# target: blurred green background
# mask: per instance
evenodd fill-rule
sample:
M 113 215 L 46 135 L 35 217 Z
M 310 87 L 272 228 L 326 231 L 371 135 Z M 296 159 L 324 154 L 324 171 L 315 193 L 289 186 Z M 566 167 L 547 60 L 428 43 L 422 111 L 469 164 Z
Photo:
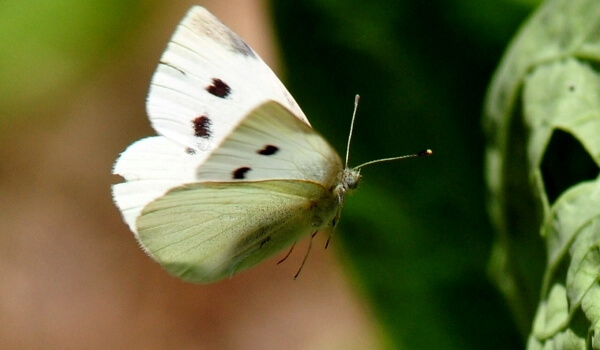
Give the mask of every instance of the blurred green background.
M 313 1 L 303 7 L 291 2 L 273 2 L 288 75 L 287 85 L 301 102 L 316 129 L 323 130 L 339 149 L 344 149 L 348 118 L 349 96 L 359 91 L 362 98 L 351 157 L 355 164 L 372 158 L 410 152 L 420 148 L 433 148 L 435 157 L 365 168 L 363 186 L 347 203 L 340 229 L 348 263 L 355 269 L 385 327 L 393 336 L 395 345 L 413 349 L 424 348 L 518 348 L 521 342 L 503 302 L 486 278 L 486 266 L 493 235 L 486 215 L 482 168 L 483 141 L 480 125 L 482 102 L 490 77 L 507 44 L 534 4 L 514 1 L 467 1 L 379 1 L 375 3 L 359 1 Z
M 362 187 L 348 199 L 329 251 L 314 253 L 298 281 L 290 281 L 298 265 L 292 262 L 274 278 L 274 262 L 215 286 L 188 285 L 169 277 L 139 250 L 110 200 L 110 168 L 118 153 L 136 139 L 152 133 L 143 106 L 151 74 L 176 24 L 194 1 L 0 1 L 0 198 L 0 219 L 4 226 L 0 238 L 0 347 L 5 348 L 132 348 L 340 349 L 377 347 L 400 349 L 498 349 L 523 347 L 525 333 L 520 336 L 504 302 L 485 274 L 494 235 L 485 209 L 481 112 L 487 84 L 511 38 L 539 1 L 515 0 L 363 1 L 353 0 L 200 2 L 230 26 L 257 18 L 246 10 L 252 2 L 272 24 L 261 22 L 274 35 L 282 79 L 313 124 L 343 154 L 355 95 L 361 98 L 349 165 L 433 148 L 434 157 L 365 167 Z M 356 313 L 345 314 L 346 304 L 335 305 L 337 296 L 357 308 Z M 374 341 L 359 343 L 355 329 L 365 331 Z M 263 52 L 236 28 L 263 57 Z M 353 314 L 363 322 L 348 322 Z M 216 9 L 232 15 L 224 19 Z M 331 333 L 338 326 L 346 331 Z M 335 334 L 316 343 L 325 334 Z

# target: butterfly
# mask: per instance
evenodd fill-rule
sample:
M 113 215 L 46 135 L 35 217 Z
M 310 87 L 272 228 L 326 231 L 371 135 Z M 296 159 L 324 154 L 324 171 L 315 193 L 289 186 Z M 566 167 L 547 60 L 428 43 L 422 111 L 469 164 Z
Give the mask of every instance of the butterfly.
M 204 8 L 197 6 L 191 8 L 177 28 L 161 58 L 152 80 L 147 100 L 147 111 L 153 127 L 159 135 L 144 138 L 130 145 L 119 157 L 112 172 L 125 180 L 112 186 L 113 198 L 125 221 L 144 250 L 170 273 L 190 282 L 208 283 L 224 279 L 253 266 L 303 238 L 322 230 L 331 230 L 337 225 L 346 194 L 357 187 L 361 179 L 360 167 L 375 162 L 431 154 L 430 150 L 413 155 L 373 161 L 354 168 L 346 168 L 336 152 L 323 137 L 313 130 L 301 109 L 273 72 L 244 41 Z

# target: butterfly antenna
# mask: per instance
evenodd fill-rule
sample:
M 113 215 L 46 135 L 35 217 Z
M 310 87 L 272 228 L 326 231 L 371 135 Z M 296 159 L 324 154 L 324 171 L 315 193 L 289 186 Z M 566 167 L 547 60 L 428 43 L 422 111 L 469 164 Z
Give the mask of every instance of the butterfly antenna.
M 354 109 L 352 117 L 349 135 L 347 143 L 347 147 L 345 161 L 345 167 L 347 167 L 348 166 L 350 146 L 352 137 L 354 124 L 357 111 L 358 105 L 360 98 L 361 97 L 357 94 L 355 97 Z
M 365 166 L 374 164 L 379 163 L 399 160 L 404 159 L 422 157 L 429 156 L 433 154 L 433 150 L 427 149 L 422 151 L 412 154 L 402 156 L 387 158 L 380 159 L 367 162 L 353 168 L 353 169 L 357 170 Z

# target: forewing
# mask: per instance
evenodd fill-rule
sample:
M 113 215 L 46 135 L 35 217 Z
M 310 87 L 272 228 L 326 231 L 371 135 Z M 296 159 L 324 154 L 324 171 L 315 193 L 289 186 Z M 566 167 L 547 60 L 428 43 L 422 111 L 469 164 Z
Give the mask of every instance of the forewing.
M 320 185 L 303 181 L 280 181 L 229 183 L 205 183 L 179 187 L 169 192 L 146 207 L 137 222 L 140 242 L 150 255 L 171 273 L 187 281 L 205 283 L 222 279 L 258 263 L 299 239 L 329 224 L 330 217 L 336 214 L 338 206 L 337 200 Z
M 326 187 L 332 186 L 338 183 L 343 169 L 340 158 L 324 138 L 307 125 L 295 118 L 290 111 L 278 103 L 270 101 L 253 110 L 210 156 L 209 159 L 197 170 L 197 181 L 259 181 L 273 179 L 305 180 L 319 183 Z
M 196 6 L 191 9 L 179 25 L 160 60 L 160 63 L 153 78 L 147 102 L 147 109 L 153 126 L 158 133 L 199 152 L 210 152 L 238 125 L 248 112 L 266 101 L 277 101 L 291 111 L 293 115 L 308 125 L 308 121 L 292 97 L 272 71 L 244 41 L 204 8 Z

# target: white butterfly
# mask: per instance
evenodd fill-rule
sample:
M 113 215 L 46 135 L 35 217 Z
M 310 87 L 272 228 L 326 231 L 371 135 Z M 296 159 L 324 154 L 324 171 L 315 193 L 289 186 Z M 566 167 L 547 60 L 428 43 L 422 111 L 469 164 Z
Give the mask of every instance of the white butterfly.
M 126 222 L 145 251 L 171 273 L 188 281 L 206 283 L 223 279 L 252 266 L 269 257 L 303 237 L 324 229 L 332 229 L 338 221 L 346 192 L 356 188 L 360 179 L 360 167 L 373 162 L 351 169 L 345 167 L 336 152 L 311 126 L 296 102 L 271 70 L 243 40 L 202 7 L 193 7 L 179 25 L 162 57 L 152 81 L 147 103 L 147 110 L 154 128 L 160 136 L 144 138 L 130 145 L 116 161 L 113 172 L 123 177 L 125 182 L 113 185 L 113 197 Z M 417 155 L 432 154 L 429 150 Z

